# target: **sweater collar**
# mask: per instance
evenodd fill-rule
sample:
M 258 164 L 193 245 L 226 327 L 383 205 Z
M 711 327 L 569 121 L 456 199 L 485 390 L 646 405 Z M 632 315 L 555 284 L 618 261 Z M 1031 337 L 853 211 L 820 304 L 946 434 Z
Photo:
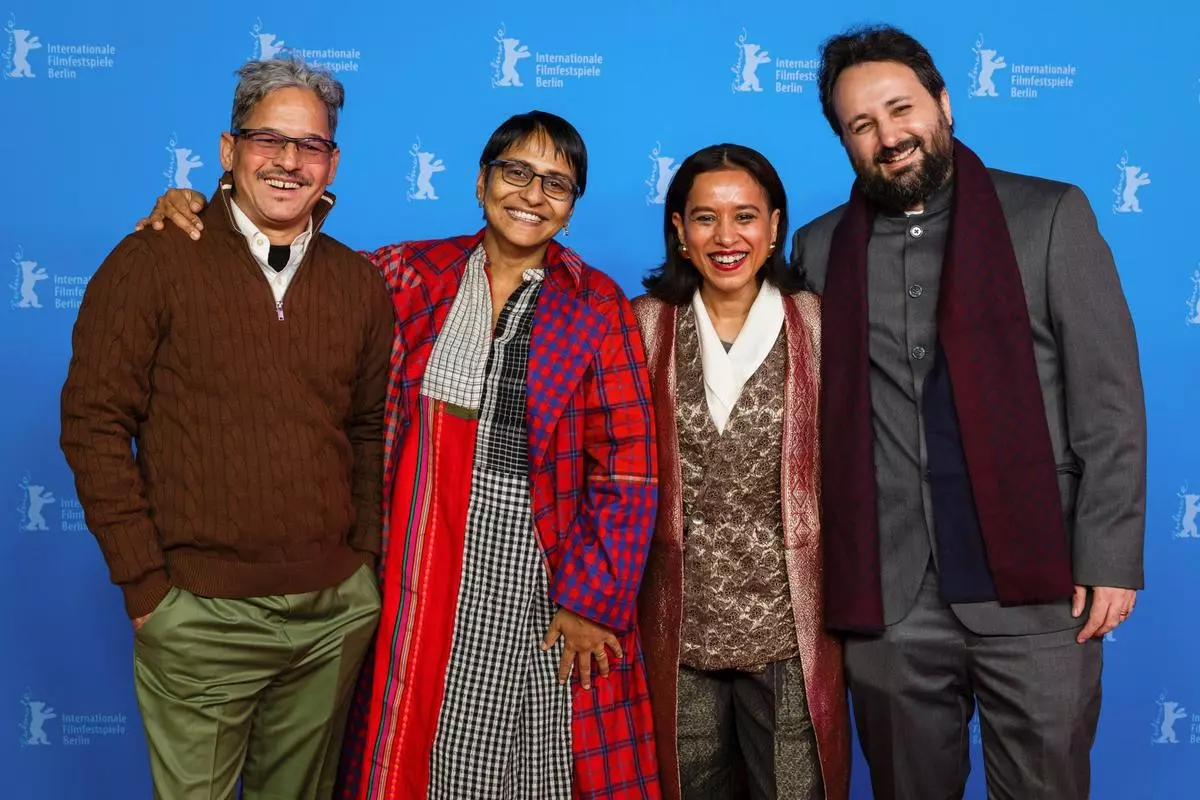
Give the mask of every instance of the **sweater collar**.
M 216 222 L 219 227 L 241 236 L 242 234 L 234 216 L 232 198 L 235 183 L 232 173 L 226 171 L 219 180 L 217 189 L 210 198 L 209 207 L 215 211 L 219 208 L 222 212 L 206 215 L 206 223 Z M 336 200 L 334 193 L 326 190 L 318 200 L 311 213 L 309 231 L 312 236 L 318 235 Z

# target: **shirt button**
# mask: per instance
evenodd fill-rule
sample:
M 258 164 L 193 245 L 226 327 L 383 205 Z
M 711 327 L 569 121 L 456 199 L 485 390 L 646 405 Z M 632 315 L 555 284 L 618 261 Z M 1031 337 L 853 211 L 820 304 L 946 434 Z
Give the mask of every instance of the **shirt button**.
M 913 225 L 909 230 L 910 235 L 914 237 L 914 238 L 918 238 L 922 236 L 924 232 L 923 228 L 918 225 Z
M 926 349 L 922 346 L 916 346 L 911 349 L 911 355 L 913 359 L 920 360 L 924 358 L 926 354 Z
M 266 243 L 264 239 L 260 237 L 255 240 L 255 241 L 258 246 L 264 246 Z
M 923 287 L 918 284 L 914 284 L 908 288 L 908 293 L 911 298 L 919 298 L 923 293 Z
M 703 516 L 699 514 L 695 514 L 691 519 L 692 526 L 699 526 L 704 522 Z

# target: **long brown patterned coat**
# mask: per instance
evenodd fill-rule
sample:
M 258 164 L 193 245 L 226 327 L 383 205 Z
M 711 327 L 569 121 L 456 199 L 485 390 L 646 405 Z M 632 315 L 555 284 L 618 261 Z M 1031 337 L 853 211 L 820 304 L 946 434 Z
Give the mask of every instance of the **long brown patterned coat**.
M 818 412 L 820 345 L 820 305 L 816 294 L 802 293 L 784 297 L 788 358 L 786 371 L 781 490 L 787 568 L 808 705 L 814 727 L 827 800 L 846 800 L 849 788 L 850 730 L 840 641 L 823 630 L 823 578 L 819 512 L 820 490 Z M 638 610 L 655 724 L 660 775 L 664 800 L 681 798 L 676 735 L 677 687 L 683 600 L 683 529 L 681 476 L 675 410 L 677 392 L 675 356 L 676 308 L 644 295 L 633 303 L 647 351 L 658 440 L 660 508 L 639 598 Z

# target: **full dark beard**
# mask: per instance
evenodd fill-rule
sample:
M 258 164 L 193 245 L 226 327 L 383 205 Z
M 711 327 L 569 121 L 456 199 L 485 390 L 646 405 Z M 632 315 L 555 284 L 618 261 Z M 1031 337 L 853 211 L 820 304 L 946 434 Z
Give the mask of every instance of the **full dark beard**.
M 943 184 L 950 173 L 953 163 L 953 149 L 948 126 L 942 126 L 935 135 L 930 146 L 916 137 L 908 139 L 891 148 L 885 148 L 876 154 L 875 162 L 865 169 L 856 164 L 855 168 L 859 178 L 861 191 L 874 204 L 888 211 L 905 211 L 921 205 Z M 907 150 L 915 144 L 924 155 L 919 163 L 891 177 L 885 176 L 878 162 L 887 159 L 892 155 Z

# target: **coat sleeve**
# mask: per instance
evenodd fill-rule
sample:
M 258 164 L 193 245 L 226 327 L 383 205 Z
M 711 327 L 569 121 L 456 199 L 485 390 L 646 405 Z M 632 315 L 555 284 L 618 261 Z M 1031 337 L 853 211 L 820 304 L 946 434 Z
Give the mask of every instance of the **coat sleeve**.
M 1138 349 L 1132 319 L 1110 249 L 1098 231 L 1096 220 L 1084 193 L 1072 186 L 1060 198 L 1053 218 L 1048 255 L 1048 288 L 1050 312 L 1061 356 L 1070 446 L 1081 466 L 1074 521 L 1073 562 L 1077 585 L 1134 588 L 1143 587 L 1143 551 L 1147 470 L 1147 427 Z
M 552 600 L 579 615 L 620 633 L 629 630 L 634 624 L 637 596 L 654 527 L 658 496 L 657 453 L 648 374 L 643 343 L 630 302 L 621 294 L 611 306 L 608 329 L 584 381 L 585 408 L 582 440 L 586 483 L 581 509 L 568 531 L 561 560 L 549 586 Z

